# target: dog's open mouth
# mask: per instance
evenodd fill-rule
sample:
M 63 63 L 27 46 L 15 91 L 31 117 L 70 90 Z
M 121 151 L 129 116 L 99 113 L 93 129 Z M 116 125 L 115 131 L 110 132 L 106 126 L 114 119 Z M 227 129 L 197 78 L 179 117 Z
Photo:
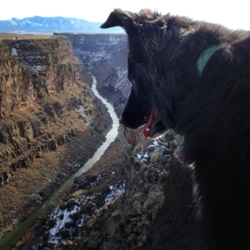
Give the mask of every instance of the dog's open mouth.
M 150 113 L 148 117 L 145 118 L 146 122 L 145 126 L 143 128 L 143 134 L 145 138 L 150 139 L 148 138 L 153 138 L 157 133 L 157 126 L 156 126 L 160 119 L 155 110 L 153 109 Z

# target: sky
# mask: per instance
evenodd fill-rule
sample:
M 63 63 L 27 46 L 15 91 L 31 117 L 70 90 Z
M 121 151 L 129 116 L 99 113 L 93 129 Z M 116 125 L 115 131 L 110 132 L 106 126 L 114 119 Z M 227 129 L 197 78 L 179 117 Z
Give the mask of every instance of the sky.
M 46 17 L 53 17 L 57 16 L 81 18 L 93 22 L 98 22 L 103 23 L 107 18 L 110 12 L 115 8 L 119 8 L 130 11 L 137 12 L 143 8 L 149 8 L 157 11 L 163 14 L 169 13 L 173 15 L 179 15 L 188 17 L 195 20 L 207 21 L 224 25 L 226 27 L 233 29 L 243 29 L 250 30 L 250 25 L 249 4 L 247 0 L 205 0 L 207 1 L 199 0 L 123 0 L 45 0 L 6 0 L 0 9 L 0 20 L 8 20 L 15 17 L 21 19 L 27 17 L 32 17 L 36 15 Z

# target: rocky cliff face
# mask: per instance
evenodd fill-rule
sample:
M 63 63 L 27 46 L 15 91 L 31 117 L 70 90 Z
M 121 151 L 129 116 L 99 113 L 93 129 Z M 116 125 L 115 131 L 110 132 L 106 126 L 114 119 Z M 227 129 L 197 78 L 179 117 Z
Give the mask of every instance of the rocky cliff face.
M 67 37 L 41 36 L 19 36 L 18 39 L 13 39 L 12 35 L 2 35 L 0 42 L 0 188 L 0 195 L 1 199 L 0 208 L 0 236 L 13 227 L 18 221 L 27 216 L 29 212 L 39 205 L 69 174 L 76 171 L 92 154 L 104 139 L 104 135 L 111 122 L 104 108 L 91 92 L 89 85 L 90 77 L 84 69 L 81 61 L 74 57 L 71 44 Z
M 55 35 L 66 35 L 70 40 L 73 47 L 75 56 L 80 59 L 88 70 L 94 73 L 97 78 L 99 83 L 98 88 L 101 94 L 107 98 L 114 106 L 118 115 L 120 115 L 129 94 L 131 85 L 127 79 L 127 35 L 123 34 L 81 34 L 59 33 L 55 33 Z
M 16 108 L 20 108 L 35 101 L 36 95 L 32 82 L 31 75 L 28 70 L 25 70 L 24 66 L 11 54 L 9 46 L 6 42 L 1 41 L 0 52 L 0 75 L 1 79 L 0 94 L 1 92 L 0 107 L 1 107 L 0 116 L 2 119 L 10 116 Z

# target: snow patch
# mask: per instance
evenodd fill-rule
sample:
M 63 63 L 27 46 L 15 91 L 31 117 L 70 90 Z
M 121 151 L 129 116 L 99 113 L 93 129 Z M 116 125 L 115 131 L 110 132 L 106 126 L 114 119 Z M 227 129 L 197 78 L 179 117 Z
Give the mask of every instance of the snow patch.
M 118 196 L 124 193 L 125 191 L 125 181 L 122 182 L 122 183 L 115 186 L 111 186 L 108 188 L 112 191 L 105 197 L 105 204 L 109 204 L 110 203 L 118 197 L 116 196 Z
M 85 124 L 88 126 L 91 126 L 91 122 L 89 118 L 86 116 L 88 116 L 89 108 L 87 108 L 82 105 L 81 107 L 80 105 L 79 109 L 76 109 L 76 112 L 81 116 L 82 116 L 83 119 Z
M 70 215 L 74 214 L 80 210 L 80 207 L 75 205 L 74 205 L 73 209 L 69 211 L 67 209 L 63 210 L 58 207 L 55 210 L 51 215 L 50 218 L 50 220 L 55 221 L 55 226 L 49 230 L 50 235 L 49 236 L 48 243 L 53 244 L 57 244 L 60 242 L 61 238 L 60 236 L 57 236 L 57 233 L 61 230 L 65 228 L 66 223 L 70 222 L 74 222 L 73 221 L 70 217 Z
M 12 56 L 17 56 L 18 55 L 17 52 L 16 48 L 12 48 L 11 51 Z

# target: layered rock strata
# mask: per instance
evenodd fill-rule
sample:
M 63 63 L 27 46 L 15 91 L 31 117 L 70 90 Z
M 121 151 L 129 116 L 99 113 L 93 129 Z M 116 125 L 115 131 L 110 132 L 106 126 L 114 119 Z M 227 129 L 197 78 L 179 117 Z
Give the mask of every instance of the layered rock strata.
M 111 123 L 105 109 L 93 94 L 89 86 L 91 77 L 85 72 L 82 62 L 74 57 L 71 43 L 67 37 L 18 35 L 18 39 L 12 39 L 12 34 L 0 35 L 0 176 L 0 195 L 1 199 L 0 208 L 0 236 L 10 229 L 21 219 L 25 217 L 49 195 L 70 173 L 74 172 L 89 158 L 104 139 L 104 135 Z

